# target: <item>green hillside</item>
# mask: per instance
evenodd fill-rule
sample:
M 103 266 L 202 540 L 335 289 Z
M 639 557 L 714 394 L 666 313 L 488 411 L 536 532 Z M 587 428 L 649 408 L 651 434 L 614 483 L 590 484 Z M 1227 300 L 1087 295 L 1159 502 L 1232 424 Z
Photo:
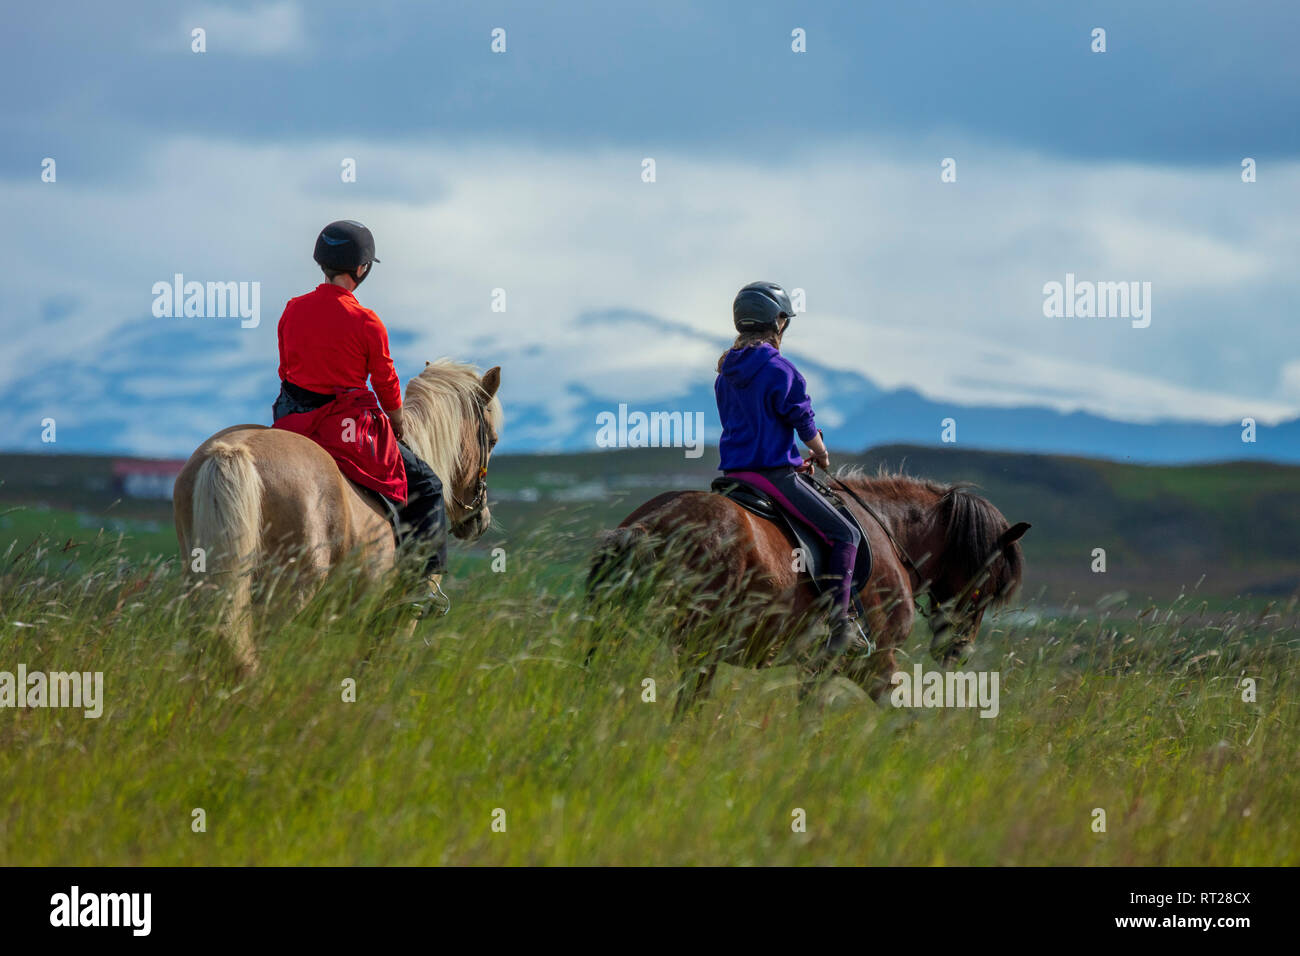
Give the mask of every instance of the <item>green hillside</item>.
M 875 472 L 880 466 L 944 481 L 973 481 L 1012 521 L 1027 520 L 1035 526 L 1024 542 L 1027 562 L 1026 597 L 1052 603 L 1123 594 L 1137 600 L 1172 597 L 1187 589 L 1214 599 L 1287 597 L 1300 590 L 1300 467 L 1251 462 L 1180 466 L 1144 466 L 1083 458 L 885 445 L 835 462 Z M 718 459 L 712 448 L 695 460 L 671 449 L 635 449 L 584 453 L 495 457 L 489 477 L 496 528 L 477 545 L 478 551 L 543 538 L 563 563 L 582 561 L 595 530 L 615 524 L 637 504 L 666 489 L 707 488 Z M 172 552 L 171 503 L 124 498 L 113 482 L 110 457 L 51 455 L 0 455 L 0 550 L 46 531 L 60 541 L 84 541 L 100 532 L 123 535 L 129 555 Z M 1105 548 L 1108 569 L 1103 575 L 1091 571 L 1093 548 Z M 459 560 L 474 561 L 462 548 Z

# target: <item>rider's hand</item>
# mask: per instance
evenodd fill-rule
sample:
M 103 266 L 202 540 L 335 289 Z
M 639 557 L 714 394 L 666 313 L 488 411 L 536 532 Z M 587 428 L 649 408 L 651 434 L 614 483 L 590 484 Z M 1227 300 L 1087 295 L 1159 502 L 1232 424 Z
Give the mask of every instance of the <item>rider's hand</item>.
M 807 444 L 809 449 L 812 453 L 810 460 L 824 470 L 829 470 L 830 461 L 829 456 L 820 431 Z
M 400 407 L 387 412 L 395 436 L 400 442 L 404 436 L 404 422 L 403 411 Z

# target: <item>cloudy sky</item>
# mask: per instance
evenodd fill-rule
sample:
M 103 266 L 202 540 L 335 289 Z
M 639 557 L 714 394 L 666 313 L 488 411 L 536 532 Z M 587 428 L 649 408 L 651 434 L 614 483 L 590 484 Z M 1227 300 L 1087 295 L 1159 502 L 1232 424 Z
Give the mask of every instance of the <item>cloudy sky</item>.
M 1300 413 L 1300 56 L 1300 8 L 1293 3 L 651 3 L 280 3 L 47 3 L 10 11 L 0 43 L 5 137 L 0 138 L 0 255 L 11 270 L 2 323 L 0 448 L 39 448 L 42 418 L 57 420 L 59 448 L 184 455 L 213 430 L 240 420 L 267 421 L 277 385 L 275 324 L 285 301 L 320 281 L 310 256 L 316 232 L 331 219 L 359 218 L 375 231 L 381 263 L 358 295 L 388 323 L 402 379 L 441 354 L 504 368 L 505 402 L 549 409 L 557 435 L 571 430 L 575 391 L 616 402 L 650 402 L 710 379 L 736 288 L 761 277 L 806 290 L 807 307 L 786 343 L 790 354 L 949 402 L 1080 409 L 1127 421 L 1278 421 Z M 154 317 L 152 287 L 179 272 L 188 280 L 260 282 L 261 324 L 245 329 L 237 319 Z M 1150 282 L 1152 320 L 1044 317 L 1043 286 L 1070 273 L 1082 280 Z M 1093 28 L 1106 29 L 1106 53 L 1091 52 Z M 192 29 L 206 30 L 206 53 L 191 52 Z M 956 160 L 956 182 L 941 182 L 943 159 Z M 506 52 L 491 51 L 493 29 L 505 29 Z M 1242 183 L 1245 157 L 1255 160 L 1257 182 Z M 794 29 L 806 31 L 806 53 L 791 51 Z M 351 158 L 358 181 L 341 182 L 341 163 Z M 496 288 L 506 290 L 506 312 L 491 311 Z M 55 160 L 56 182 L 42 182 L 44 159 Z M 654 159 L 655 182 L 642 181 L 644 159 Z

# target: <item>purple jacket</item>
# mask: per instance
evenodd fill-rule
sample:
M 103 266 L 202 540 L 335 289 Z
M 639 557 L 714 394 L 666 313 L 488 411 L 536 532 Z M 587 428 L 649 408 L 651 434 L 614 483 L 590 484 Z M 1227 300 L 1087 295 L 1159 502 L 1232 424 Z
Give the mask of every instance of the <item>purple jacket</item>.
M 754 347 L 728 352 L 715 383 L 715 394 L 723 430 L 720 443 L 721 471 L 799 466 L 803 462 L 793 439 L 795 433 L 806 443 L 818 433 L 804 378 L 772 345 L 761 344 Z

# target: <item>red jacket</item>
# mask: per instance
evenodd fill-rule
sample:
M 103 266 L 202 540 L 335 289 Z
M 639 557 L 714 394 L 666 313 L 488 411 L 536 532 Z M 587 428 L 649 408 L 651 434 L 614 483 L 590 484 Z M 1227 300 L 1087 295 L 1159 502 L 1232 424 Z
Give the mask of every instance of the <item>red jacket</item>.
M 312 411 L 283 415 L 272 427 L 296 432 L 315 441 L 333 456 L 341 472 L 348 478 L 401 504 L 407 500 L 408 487 L 398 445 L 387 418 L 380 410 L 373 394 L 367 389 L 361 388 L 341 393 L 332 402 Z
M 374 312 L 360 305 L 351 292 L 333 284 L 322 283 L 313 292 L 290 299 L 278 324 L 281 379 L 313 392 L 329 394 L 348 388 L 365 388 L 368 376 L 383 409 L 390 412 L 402 405 L 400 385 L 389 350 L 386 328 Z
M 402 405 L 400 386 L 390 354 L 386 329 L 376 314 L 360 305 L 350 291 L 325 282 L 311 292 L 289 300 L 278 326 L 281 379 L 308 391 L 336 395 L 335 400 L 311 412 L 284 415 L 273 425 L 311 438 L 332 455 L 345 477 L 403 504 L 408 492 L 403 463 L 389 420 L 380 410 L 393 411 Z M 368 376 L 375 393 L 365 387 Z

